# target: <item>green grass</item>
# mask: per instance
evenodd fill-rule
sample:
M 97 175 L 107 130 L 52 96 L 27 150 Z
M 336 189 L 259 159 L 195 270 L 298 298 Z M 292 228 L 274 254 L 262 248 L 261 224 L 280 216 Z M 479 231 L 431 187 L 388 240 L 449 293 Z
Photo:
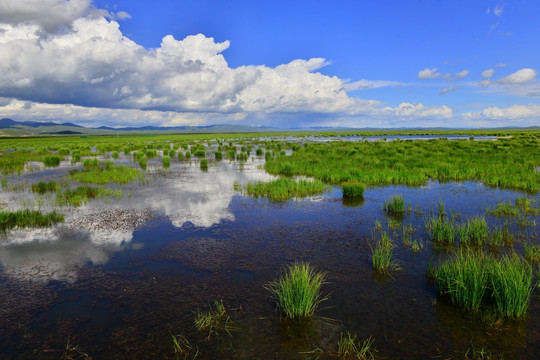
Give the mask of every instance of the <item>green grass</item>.
M 173 344 L 173 348 L 176 359 L 191 360 L 196 359 L 199 353 L 198 346 L 192 344 L 187 338 L 182 335 L 175 335 L 177 336 L 171 334 Z
M 114 197 L 118 198 L 123 195 L 122 191 L 109 189 L 98 187 L 80 186 L 74 189 L 67 189 L 63 191 L 57 190 L 56 197 L 56 203 L 59 205 L 67 205 L 77 207 L 82 205 L 93 199 L 106 197 Z
M 459 231 L 458 227 L 452 220 L 442 217 L 438 217 L 430 216 L 425 224 L 425 229 L 430 239 L 436 243 L 443 244 L 454 244 L 457 238 Z
M 137 169 L 127 167 L 123 165 L 114 165 L 114 163 L 107 161 L 108 162 L 101 163 L 101 162 L 96 165 L 93 163 L 88 166 L 85 166 L 85 170 L 72 170 L 70 173 L 70 179 L 83 183 L 96 184 L 107 184 L 111 182 L 122 184 L 128 183 L 142 178 L 143 176 L 141 172 Z M 142 164 L 143 159 L 147 159 L 143 157 L 138 161 Z M 145 160 L 143 164 L 147 164 Z M 85 162 L 90 159 L 85 159 Z
M 406 209 L 405 202 L 405 201 L 402 195 L 394 195 L 392 198 L 386 201 L 383 207 L 384 211 L 389 214 L 400 214 L 404 213 Z
M 303 175 L 316 178 L 328 183 L 342 183 L 346 181 L 358 181 L 368 185 L 385 185 L 394 184 L 417 185 L 424 184 L 431 179 L 443 181 L 458 181 L 471 180 L 480 181 L 488 185 L 506 188 L 514 188 L 537 193 L 540 189 L 540 175 L 534 171 L 540 164 L 540 147 L 538 138 L 517 137 L 510 139 L 499 139 L 495 141 L 451 141 L 447 140 L 372 142 L 339 142 L 317 143 L 299 149 L 289 156 L 267 157 L 265 167 L 268 172 L 275 174 Z
M 169 156 L 164 156 L 162 160 L 164 166 L 170 165 L 170 160 Z
M 279 179 L 267 182 L 252 182 L 248 183 L 244 190 L 248 195 L 256 197 L 267 197 L 272 201 L 284 201 L 293 198 L 305 197 L 311 195 L 322 193 L 327 189 L 327 185 L 318 180 L 294 180 L 287 178 L 279 178 Z
M 347 181 L 342 184 L 342 189 L 343 197 L 362 197 L 364 194 L 365 188 L 363 184 L 359 182 L 351 181 Z
M 230 332 L 233 328 L 233 323 L 228 315 L 222 300 L 214 302 L 214 308 L 207 312 L 197 312 L 195 318 L 194 322 L 197 330 L 202 331 L 208 331 L 208 340 L 213 334 L 218 335 L 220 331 L 224 331 L 230 334 Z
M 201 159 L 200 164 L 200 168 L 203 170 L 207 170 L 208 168 L 208 160 L 206 159 Z
M 64 220 L 64 215 L 54 211 L 45 214 L 39 211 L 24 209 L 26 210 L 12 211 L 0 211 L 0 230 L 4 233 L 8 230 L 15 228 L 32 228 L 49 227 Z
M 43 158 L 43 162 L 46 167 L 55 167 L 59 166 L 60 162 L 60 158 L 57 156 L 47 156 Z
M 529 305 L 529 301 L 532 291 L 532 265 L 515 255 L 496 258 L 487 255 L 481 252 L 461 251 L 452 258 L 439 265 L 436 275 L 438 292 L 448 296 L 452 303 L 473 310 L 485 309 L 501 317 L 519 317 L 525 314 Z
M 460 239 L 460 243 L 463 244 L 484 245 L 487 243 L 488 235 L 488 226 L 486 221 L 484 217 L 475 216 L 467 221 L 467 223 L 462 225 L 459 230 Z
M 32 192 L 37 192 L 35 193 L 43 194 L 47 192 L 52 192 L 56 191 L 57 187 L 57 183 L 54 181 L 50 181 L 48 182 L 39 182 L 31 185 Z
M 357 336 L 353 335 L 349 332 L 344 333 L 342 332 L 339 339 L 338 343 L 338 347 L 336 355 L 338 359 L 347 359 L 354 360 L 352 359 L 365 360 L 371 360 L 375 359 L 375 355 L 374 355 L 376 351 L 373 347 L 374 340 L 370 337 L 362 342 L 357 341 Z
M 324 274 L 315 270 L 308 263 L 297 263 L 288 266 L 285 272 L 282 276 L 268 284 L 266 287 L 270 292 L 276 302 L 278 308 L 287 318 L 295 318 L 311 316 L 322 301 L 326 300 L 321 294 L 320 290 L 324 282 L 325 276 Z
M 540 262 L 540 245 L 525 243 L 524 248 L 524 254 L 526 259 L 530 261 L 536 262 Z
M 390 270 L 399 270 L 398 264 L 394 261 L 392 261 L 393 253 L 395 246 L 392 240 L 386 232 L 382 232 L 381 236 L 372 252 L 372 265 L 375 270 L 382 272 L 387 272 Z

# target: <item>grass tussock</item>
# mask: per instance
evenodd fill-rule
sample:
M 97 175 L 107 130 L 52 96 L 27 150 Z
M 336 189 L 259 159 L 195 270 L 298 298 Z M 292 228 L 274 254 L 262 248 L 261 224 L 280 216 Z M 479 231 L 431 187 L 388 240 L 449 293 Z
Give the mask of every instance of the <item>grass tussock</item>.
M 488 226 L 486 221 L 484 217 L 476 216 L 470 219 L 464 224 L 459 228 L 460 241 L 462 244 L 485 245 L 487 241 L 488 237 Z
M 45 214 L 39 211 L 26 209 L 25 210 L 13 211 L 0 211 L 0 231 L 4 233 L 8 230 L 15 228 L 32 228 L 49 227 L 64 220 L 64 215 L 53 211 Z
M 343 197 L 363 197 L 365 189 L 365 187 L 362 183 L 353 181 L 347 181 L 349 182 L 344 182 L 342 185 L 342 189 Z
M 402 195 L 394 195 L 392 198 L 386 201 L 383 207 L 384 211 L 389 214 L 401 214 L 405 212 L 406 208 L 405 201 Z
M 318 180 L 294 180 L 287 178 L 281 178 L 279 179 L 267 182 L 252 182 L 248 183 L 244 190 L 248 195 L 256 197 L 267 197 L 272 201 L 284 201 L 293 198 L 297 198 L 304 197 L 321 193 L 327 189 L 327 185 Z
M 50 181 L 48 182 L 39 182 L 35 184 L 32 184 L 31 188 L 32 192 L 37 192 L 35 193 L 43 194 L 47 192 L 52 192 L 56 191 L 57 187 L 57 183 L 54 181 Z
M 382 272 L 387 272 L 390 270 L 399 270 L 399 266 L 396 262 L 392 260 L 395 244 L 386 232 L 382 232 L 379 240 L 378 240 L 374 249 L 372 249 L 372 265 L 375 270 Z
M 529 301 L 532 291 L 532 280 L 533 274 L 531 265 L 517 256 L 508 256 L 498 259 L 480 252 L 466 251 L 461 251 L 455 257 L 440 264 L 436 271 L 437 287 L 439 294 L 447 295 L 454 304 L 473 310 L 486 309 L 501 317 L 519 317 L 525 314 L 529 305 Z
M 295 318 L 311 316 L 322 301 L 327 299 L 322 296 L 320 291 L 325 279 L 325 274 L 314 270 L 308 263 L 296 263 L 288 266 L 284 274 L 276 280 L 273 281 L 266 286 L 276 302 L 278 308 L 287 318 Z
M 442 244 L 446 244 L 451 245 L 455 242 L 459 233 L 459 227 L 451 220 L 445 217 L 437 216 L 430 216 L 425 224 L 425 229 L 430 239 L 436 243 Z
M 70 179 L 83 183 L 96 184 L 108 184 L 112 182 L 119 184 L 125 184 L 142 178 L 143 174 L 139 170 L 121 165 L 115 165 L 112 161 L 107 161 L 103 163 L 99 162 L 95 159 L 85 159 L 83 163 L 85 170 L 74 170 L 70 172 Z M 146 158 L 142 156 L 139 160 L 142 167 L 142 160 L 146 165 Z M 90 161 L 85 165 L 86 161 Z

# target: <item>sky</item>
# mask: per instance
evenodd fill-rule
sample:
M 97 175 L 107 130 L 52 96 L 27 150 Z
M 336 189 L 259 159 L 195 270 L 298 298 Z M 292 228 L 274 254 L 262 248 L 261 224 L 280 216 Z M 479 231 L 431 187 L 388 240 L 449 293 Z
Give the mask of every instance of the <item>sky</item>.
M 537 20 L 540 9 L 539 0 L 501 1 L 479 0 L 335 0 L 287 1 L 165 0 L 145 1 L 123 0 L 0 0 L 0 116 L 18 120 L 70 122 L 85 126 L 164 126 L 237 124 L 285 128 L 330 127 L 382 128 L 405 127 L 437 127 L 466 128 L 540 125 L 540 27 Z

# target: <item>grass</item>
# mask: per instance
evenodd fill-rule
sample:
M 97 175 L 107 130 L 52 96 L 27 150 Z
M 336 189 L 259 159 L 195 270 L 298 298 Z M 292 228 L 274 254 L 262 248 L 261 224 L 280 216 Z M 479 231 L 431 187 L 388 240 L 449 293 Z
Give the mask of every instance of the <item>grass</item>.
M 460 243 L 465 244 L 481 245 L 485 245 L 487 241 L 488 237 L 488 226 L 486 221 L 484 217 L 475 216 L 467 221 L 467 223 L 462 225 L 459 230 L 460 239 Z
M 318 180 L 294 180 L 287 178 L 279 178 L 279 179 L 267 182 L 252 182 L 248 183 L 244 190 L 248 195 L 256 197 L 267 197 L 272 201 L 284 201 L 293 198 L 305 197 L 307 196 L 321 193 L 327 189 L 327 185 Z
M 116 165 L 109 161 L 103 163 L 98 161 L 97 166 L 93 161 L 91 165 L 84 165 L 85 161 L 91 159 L 87 159 L 83 162 L 84 170 L 72 170 L 70 173 L 70 179 L 83 183 L 96 184 L 107 184 L 111 182 L 122 184 L 128 183 L 142 178 L 143 174 L 137 169 L 127 167 L 123 165 Z M 139 161 L 146 160 L 143 156 Z
M 25 209 L 26 210 L 12 211 L 0 211 L 0 231 L 4 233 L 8 230 L 15 228 L 32 228 L 49 227 L 64 220 L 64 215 L 54 211 L 45 214 L 40 211 Z
M 322 301 L 327 299 L 321 295 L 320 291 L 324 282 L 325 276 L 324 274 L 315 270 L 308 263 L 297 263 L 288 266 L 284 274 L 276 280 L 269 283 L 266 287 L 270 292 L 276 302 L 278 309 L 288 318 L 298 318 L 311 316 Z
M 540 262 L 540 245 L 525 243 L 524 248 L 524 254 L 526 259 L 530 261 L 536 262 Z
M 374 355 L 376 351 L 373 347 L 374 340 L 370 337 L 362 342 L 358 341 L 357 343 L 357 336 L 353 335 L 349 332 L 344 333 L 342 332 L 339 339 L 338 343 L 338 347 L 336 357 L 340 359 L 347 359 L 370 360 L 375 359 L 375 355 Z
M 39 182 L 31 185 L 32 192 L 37 192 L 35 193 L 43 194 L 47 192 L 52 192 L 56 191 L 57 187 L 57 183 L 54 181 L 50 181 L 48 182 Z
M 439 265 L 436 272 L 437 285 L 438 293 L 446 295 L 450 298 L 451 302 L 467 309 L 476 310 L 485 309 L 501 317 L 520 317 L 524 315 L 529 305 L 529 301 L 532 291 L 532 265 L 515 255 L 496 258 L 487 255 L 481 252 L 461 251 L 452 258 Z
M 204 170 L 207 170 L 208 168 L 208 160 L 206 159 L 201 159 L 200 164 L 200 168 Z
M 391 199 L 386 201 L 383 207 L 384 211 L 389 214 L 397 214 L 404 213 L 406 209 L 405 202 L 405 201 L 402 195 L 394 195 Z
M 227 314 L 225 307 L 222 300 L 218 301 L 216 300 L 214 303 L 214 309 L 211 308 L 209 312 L 197 312 L 194 322 L 197 330 L 202 331 L 208 331 L 208 335 L 207 339 L 209 339 L 213 334 L 218 335 L 218 331 L 226 331 L 230 336 L 230 332 L 232 329 L 232 322 L 230 318 Z
M 353 181 L 343 182 L 342 187 L 343 197 L 362 197 L 364 194 L 365 188 L 363 184 L 359 182 L 357 182 Z
M 56 196 L 56 203 L 60 205 L 67 205 L 77 207 L 88 202 L 88 200 L 92 199 L 101 198 L 106 196 L 110 196 L 118 198 L 123 195 L 122 191 L 109 189 L 98 187 L 80 186 L 74 189 L 67 189 L 64 191 L 57 191 Z
M 192 344 L 187 338 L 182 335 L 175 335 L 177 336 L 171 334 L 173 345 L 174 354 L 177 359 L 192 360 L 197 358 L 199 351 L 198 346 Z
M 47 156 L 43 158 L 43 162 L 46 167 L 55 167 L 59 166 L 60 162 L 60 158 L 57 156 Z
M 399 266 L 396 262 L 392 261 L 393 251 L 395 246 L 392 240 L 386 232 L 382 232 L 381 236 L 372 252 L 372 265 L 375 270 L 382 272 L 387 272 L 390 270 L 399 270 Z
M 540 152 L 539 139 L 533 138 L 517 137 L 510 139 L 499 139 L 495 141 L 451 141 L 447 140 L 372 142 L 367 141 L 315 143 L 299 149 L 289 156 L 268 156 L 265 165 L 266 170 L 273 174 L 303 175 L 316 178 L 329 183 L 342 183 L 346 181 L 358 181 L 368 185 L 388 185 L 392 184 L 421 185 L 432 179 L 443 181 L 462 181 L 469 180 L 480 181 L 491 186 L 519 189 L 537 193 L 540 189 L 540 178 L 534 169 L 539 165 Z
M 430 216 L 425 224 L 425 229 L 430 239 L 436 243 L 443 244 L 453 244 L 457 238 L 459 232 L 459 228 L 453 221 L 443 217 L 439 217 Z

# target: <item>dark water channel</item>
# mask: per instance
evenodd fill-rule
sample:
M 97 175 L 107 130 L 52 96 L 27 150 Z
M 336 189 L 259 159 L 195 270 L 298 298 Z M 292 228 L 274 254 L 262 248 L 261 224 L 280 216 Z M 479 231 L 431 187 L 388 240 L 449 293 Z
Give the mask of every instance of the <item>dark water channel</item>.
M 379 356 L 389 359 L 462 359 L 467 350 L 483 348 L 504 359 L 537 359 L 540 352 L 540 305 L 536 289 L 527 316 L 518 320 L 509 320 L 495 326 L 487 324 L 436 297 L 436 288 L 426 278 L 428 263 L 444 255 L 445 250 L 434 249 L 424 232 L 424 221 L 440 200 L 445 202 L 447 211 L 461 214 L 463 218 L 485 214 L 486 207 L 527 195 L 513 191 L 489 188 L 477 183 L 431 183 L 417 188 L 398 186 L 366 189 L 364 201 L 343 202 L 339 187 L 315 197 L 277 203 L 246 197 L 233 190 L 234 180 L 241 183 L 272 178 L 260 169 L 261 159 L 250 160 L 243 164 L 226 161 L 212 164 L 207 172 L 201 172 L 197 163 L 172 163 L 170 169 L 162 170 L 158 159 L 148 164 L 148 183 L 124 186 L 124 198 L 93 201 L 77 209 L 62 209 L 66 214 L 65 224 L 49 229 L 10 232 L 0 240 L 0 359 L 57 359 L 65 355 L 67 343 L 96 359 L 174 359 L 171 334 L 181 334 L 200 350 L 196 359 L 283 359 L 330 358 L 342 331 L 350 331 L 362 339 L 373 336 Z M 323 290 L 328 297 L 312 320 L 288 321 L 280 317 L 264 286 L 279 274 L 283 266 L 296 261 L 307 261 L 328 275 Z M 387 275 L 376 274 L 371 267 L 371 244 L 376 219 L 388 228 L 388 219 L 380 207 L 393 194 L 402 194 L 413 210 L 401 220 L 414 226 L 414 239 L 422 240 L 424 249 L 417 254 L 401 245 L 401 229 L 388 230 L 398 245 L 395 255 L 402 269 Z M 223 300 L 235 327 L 230 334 L 223 332 L 206 339 L 206 334 L 197 333 L 193 321 L 196 310 L 207 311 L 214 300 Z M 33 194 L 20 190 L 1 193 L 0 200 L 5 207 L 16 208 L 36 200 Z M 538 243 L 539 218 L 534 226 L 523 227 L 510 223 L 516 238 L 515 250 L 521 252 L 523 239 Z M 71 166 L 66 164 L 62 169 L 29 172 L 10 180 L 25 183 L 62 176 Z M 505 220 L 486 214 L 489 225 L 503 224 Z M 47 210 L 49 199 L 45 196 L 40 206 Z

